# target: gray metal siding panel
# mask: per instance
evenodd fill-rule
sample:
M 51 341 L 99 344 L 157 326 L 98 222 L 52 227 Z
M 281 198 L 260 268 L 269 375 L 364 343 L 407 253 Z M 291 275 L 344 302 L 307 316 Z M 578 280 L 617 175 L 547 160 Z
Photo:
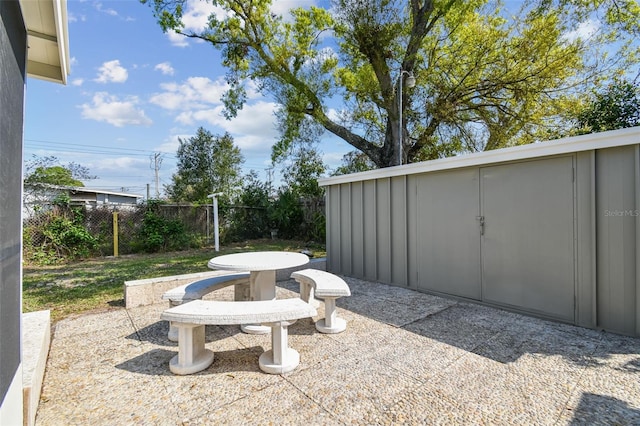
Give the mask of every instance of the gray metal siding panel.
M 22 197 L 22 154 L 23 120 L 27 43 L 27 37 L 19 2 L 0 1 L 0 367 L 0 401 L 3 401 L 20 366 L 21 316 L 21 271 L 22 233 L 21 219 Z
M 351 201 L 352 223 L 351 229 L 352 231 L 352 273 L 354 277 L 362 278 L 365 275 L 364 270 L 364 231 L 363 208 L 363 186 L 362 182 L 358 182 L 351 185 Z
M 573 156 L 555 158 L 482 168 L 480 172 L 481 181 L 482 213 L 485 219 L 485 231 L 482 240 L 483 300 L 523 309 L 559 319 L 573 322 L 575 318 L 574 207 Z
M 636 263 L 635 267 L 636 271 L 636 278 L 635 282 L 636 286 L 636 336 L 640 336 L 640 145 L 635 145 L 634 148 L 635 177 L 636 193 L 635 208 L 636 216 L 636 239 L 634 248 L 636 252 Z
M 417 202 L 417 181 L 416 176 L 407 176 L 407 219 L 408 223 L 407 232 L 407 239 L 408 251 L 407 255 L 408 281 L 408 286 L 413 289 L 417 289 L 418 285 L 418 269 L 419 265 L 417 245 L 418 239 L 417 231 L 418 227 L 418 217 L 421 217 L 418 211 Z
M 351 184 L 342 184 L 340 191 L 340 251 L 341 273 L 351 275 L 352 271 L 351 255 L 352 251 L 352 240 L 351 231 L 352 227 L 351 204 Z
M 390 198 L 391 214 L 391 278 L 390 282 L 396 285 L 407 287 L 407 211 L 406 176 L 391 178 L 390 184 L 391 186 Z
M 377 245 L 378 249 L 376 258 L 377 264 L 377 279 L 382 282 L 387 283 L 391 283 L 391 217 L 390 194 L 390 179 L 382 179 L 378 181 L 376 191 L 376 225 Z
M 637 181 L 635 181 L 636 151 L 634 146 L 600 150 L 596 151 L 597 183 L 597 237 L 598 241 L 597 258 L 597 308 L 598 326 L 627 334 L 635 334 L 636 310 L 636 226 L 637 204 L 635 198 Z
M 327 270 L 337 273 L 341 273 L 340 250 L 341 232 L 340 207 L 340 191 L 341 187 L 339 185 L 329 187 L 326 195 L 327 205 L 326 209 L 327 213 Z
M 417 181 L 417 212 L 418 220 L 417 229 L 418 289 L 449 294 L 480 300 L 481 296 L 480 273 L 480 228 L 477 219 L 479 207 L 478 169 L 472 168 L 421 175 Z
M 586 327 L 596 327 L 596 232 L 595 219 L 596 206 L 595 187 L 595 151 L 585 151 L 577 154 L 576 161 L 576 265 L 576 323 Z
M 378 280 L 377 269 L 377 244 L 376 224 L 377 220 L 376 213 L 376 191 L 377 181 L 367 181 L 363 183 L 363 192 L 364 196 L 363 205 L 364 251 L 364 277 L 369 280 Z
M 635 241 L 635 246 L 634 246 L 636 255 L 635 270 L 635 286 L 636 296 L 635 317 L 636 321 L 635 334 L 640 337 L 640 214 L 635 214 L 635 223 L 636 227 L 635 232 L 636 236 Z M 634 153 L 635 171 L 634 175 L 635 179 L 635 212 L 640 213 L 640 145 L 634 145 Z
M 327 238 L 328 268 L 365 279 L 385 282 L 431 292 L 469 296 L 463 292 L 473 287 L 473 279 L 451 277 L 475 262 L 460 259 L 461 254 L 475 244 L 461 233 L 460 225 L 470 220 L 461 213 L 485 214 L 487 234 L 477 251 L 484 274 L 480 274 L 480 300 L 589 327 L 598 327 L 617 332 L 640 335 L 640 249 L 640 145 L 630 145 L 626 142 L 613 147 L 514 162 L 419 174 L 359 181 L 327 187 Z M 501 173 L 490 185 L 464 186 L 462 176 L 472 170 L 484 179 L 497 171 Z M 447 244 L 462 241 L 468 244 L 450 250 Z M 453 281 L 463 282 L 462 291 L 449 285 Z M 450 226 L 449 238 L 436 234 Z M 448 178 L 438 183 L 439 174 Z M 478 226 L 475 217 L 471 229 Z M 455 203 L 468 203 L 461 207 Z

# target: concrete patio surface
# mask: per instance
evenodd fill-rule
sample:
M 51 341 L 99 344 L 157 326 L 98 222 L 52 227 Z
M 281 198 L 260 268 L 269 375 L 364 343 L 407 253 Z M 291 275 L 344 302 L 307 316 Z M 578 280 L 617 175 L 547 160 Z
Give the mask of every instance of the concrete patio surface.
M 271 344 L 269 335 L 244 335 L 238 326 L 207 326 L 206 346 L 215 352 L 215 362 L 207 369 L 191 376 L 175 376 L 169 372 L 169 361 L 177 352 L 177 345 L 167 339 L 168 324 L 158 318 L 167 305 L 162 304 L 84 315 L 58 322 L 54 329 L 36 421 L 37 425 L 338 425 L 413 424 L 640 425 L 640 339 L 616 335 L 542 320 L 483 306 L 436 297 L 396 287 L 346 278 L 353 296 L 338 299 L 338 314 L 347 320 L 347 331 L 337 335 L 318 334 L 310 319 L 299 320 L 289 328 L 289 345 L 300 352 L 301 362 L 296 371 L 283 375 L 270 375 L 259 371 L 258 356 Z M 278 297 L 297 297 L 298 285 L 293 281 L 278 282 Z M 233 287 L 213 294 L 216 299 L 233 300 Z

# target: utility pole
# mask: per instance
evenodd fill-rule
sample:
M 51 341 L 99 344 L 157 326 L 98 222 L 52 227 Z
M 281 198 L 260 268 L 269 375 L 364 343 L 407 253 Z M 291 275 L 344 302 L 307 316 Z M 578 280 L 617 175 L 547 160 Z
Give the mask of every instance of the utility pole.
M 162 162 L 163 158 L 161 153 L 153 153 L 150 158 L 151 160 L 151 167 L 154 171 L 155 177 L 155 199 L 160 199 L 159 192 L 159 174 L 160 166 Z
M 270 167 L 266 169 L 267 175 L 267 180 L 269 195 L 271 195 L 272 189 L 272 184 L 274 175 L 274 171 L 273 167 Z

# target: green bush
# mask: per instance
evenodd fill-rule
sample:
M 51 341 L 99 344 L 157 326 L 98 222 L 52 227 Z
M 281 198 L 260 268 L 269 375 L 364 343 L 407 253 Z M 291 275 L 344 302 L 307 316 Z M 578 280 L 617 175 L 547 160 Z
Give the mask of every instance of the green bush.
M 235 208 L 229 209 L 230 225 L 225 235 L 229 241 L 237 241 L 262 238 L 269 234 L 270 229 L 268 208 L 270 203 L 267 184 L 260 182 L 255 175 L 249 175 L 238 200 Z
M 271 204 L 269 215 L 271 223 L 271 227 L 278 230 L 278 237 L 287 239 L 299 237 L 302 229 L 302 225 L 304 221 L 304 215 L 299 198 L 295 193 L 288 189 L 279 194 L 278 199 Z
M 313 214 L 312 219 L 310 223 L 305 224 L 305 231 L 302 232 L 307 237 L 303 240 L 318 242 L 323 243 L 326 241 L 326 218 L 323 212 L 317 212 Z
M 142 251 L 150 253 L 166 251 L 182 250 L 188 248 L 192 245 L 192 239 L 186 231 L 183 223 L 177 219 L 167 219 L 159 215 L 156 208 L 157 202 L 151 202 L 145 206 L 145 210 L 141 228 L 138 230 L 137 242 L 133 244 L 136 251 Z
M 40 264 L 54 264 L 63 261 L 90 257 L 97 250 L 99 241 L 87 231 L 84 222 L 84 213 L 80 207 L 65 211 L 56 210 L 43 213 L 37 225 L 30 226 L 24 230 L 25 239 L 24 246 L 30 248 L 25 252 L 27 260 Z M 40 241 L 39 245 L 34 246 L 33 241 Z

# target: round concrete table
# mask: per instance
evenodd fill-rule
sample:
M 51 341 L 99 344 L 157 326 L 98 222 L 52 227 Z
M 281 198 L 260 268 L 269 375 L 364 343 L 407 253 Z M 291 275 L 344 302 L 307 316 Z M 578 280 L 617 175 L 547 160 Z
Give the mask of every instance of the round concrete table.
M 309 262 L 309 258 L 305 255 L 300 253 L 284 252 L 246 252 L 215 257 L 209 260 L 208 267 L 212 269 L 239 271 L 250 271 L 250 296 L 251 300 L 272 300 L 276 298 L 276 271 L 280 269 L 285 269 L 303 265 Z M 244 325 L 240 327 L 245 333 L 254 334 L 266 334 L 272 331 L 270 327 L 259 325 Z

